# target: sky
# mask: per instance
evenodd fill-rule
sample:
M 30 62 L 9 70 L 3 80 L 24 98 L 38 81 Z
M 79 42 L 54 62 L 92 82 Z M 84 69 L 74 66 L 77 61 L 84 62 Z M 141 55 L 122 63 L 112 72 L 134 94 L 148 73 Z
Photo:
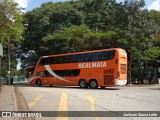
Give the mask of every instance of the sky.
M 66 0 L 13 0 L 18 3 L 20 7 L 25 8 L 25 11 L 30 11 L 36 8 L 41 6 L 41 4 L 44 4 L 42 3 L 53 1 L 51 2 L 68 1 Z M 160 0 L 145 0 L 146 4 L 146 8 L 150 10 L 152 9 L 160 11 Z M 117 2 L 122 2 L 125 0 L 117 0 Z

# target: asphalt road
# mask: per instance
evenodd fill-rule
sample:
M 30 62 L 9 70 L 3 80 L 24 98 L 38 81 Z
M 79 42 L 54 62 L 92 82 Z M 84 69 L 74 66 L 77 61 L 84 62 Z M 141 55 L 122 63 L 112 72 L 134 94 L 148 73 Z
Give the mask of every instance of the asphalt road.
M 126 116 L 122 117 L 100 117 L 98 113 L 96 112 L 103 111 L 109 111 L 108 113 L 102 112 L 102 114 L 108 114 L 112 116 L 113 111 L 127 111 L 133 113 L 132 111 L 135 111 L 135 114 L 140 114 L 136 111 L 151 111 L 147 113 L 153 113 L 152 111 L 160 111 L 160 86 L 135 86 L 111 87 L 103 89 L 82 89 L 78 87 L 62 87 L 54 86 L 50 87 L 46 86 L 38 87 L 25 86 L 19 85 L 15 87 L 22 93 L 25 103 L 27 107 L 30 111 L 81 111 L 83 112 L 77 114 L 84 114 L 84 113 L 88 114 L 90 114 L 85 111 L 90 111 L 91 114 L 92 112 L 93 117 L 82 117 L 79 115 L 79 117 L 69 117 L 67 116 L 71 113 L 63 113 L 67 115 L 65 116 L 67 117 L 61 117 L 61 115 L 58 117 L 52 117 L 34 118 L 37 120 L 83 120 L 137 120 L 160 120 L 160 117 L 130 117 Z M 57 112 L 57 116 L 62 113 Z M 122 113 L 120 112 L 120 114 L 125 114 L 122 112 Z

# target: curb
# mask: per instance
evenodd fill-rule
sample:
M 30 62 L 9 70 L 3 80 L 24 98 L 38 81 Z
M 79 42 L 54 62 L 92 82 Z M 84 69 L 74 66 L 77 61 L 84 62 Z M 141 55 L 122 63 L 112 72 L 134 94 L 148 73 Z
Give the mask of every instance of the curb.
M 12 93 L 13 97 L 13 104 L 14 102 L 13 108 L 14 106 L 13 111 L 18 111 L 17 107 L 17 103 L 15 94 L 14 90 L 14 86 L 12 84 L 12 89 L 13 89 Z M 14 117 L 14 120 L 19 120 L 19 118 L 18 117 Z
M 154 87 L 155 86 L 156 87 L 160 86 L 160 84 L 126 84 L 128 85 L 123 85 L 119 87 Z
M 13 98 L 14 106 L 13 110 L 16 111 L 17 111 L 17 106 L 15 94 L 14 90 L 14 86 L 12 86 L 13 91 L 12 95 L 13 93 Z
M 14 88 L 14 92 L 15 98 L 17 105 L 16 103 L 17 107 L 16 105 L 17 111 L 30 111 L 30 109 L 29 109 L 24 97 L 22 93 L 19 88 L 15 86 Z M 35 120 L 35 118 L 34 117 L 30 117 L 22 118 L 24 117 L 20 117 L 17 119 L 13 119 L 16 120 Z

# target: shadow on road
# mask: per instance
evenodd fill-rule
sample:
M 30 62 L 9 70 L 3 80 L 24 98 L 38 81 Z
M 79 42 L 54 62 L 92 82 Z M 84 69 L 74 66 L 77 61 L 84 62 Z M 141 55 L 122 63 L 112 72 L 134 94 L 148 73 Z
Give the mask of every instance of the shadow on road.
M 49 89 L 55 88 L 68 89 L 75 89 L 88 90 L 92 90 L 89 88 L 81 88 L 78 86 L 37 86 L 33 85 L 19 84 L 14 84 L 15 87 L 31 87 L 44 88 L 51 88 Z M 102 88 L 104 89 L 100 88 L 96 89 L 91 89 L 94 90 L 120 90 L 120 88 L 114 87 L 105 87 L 107 88 Z
M 160 90 L 160 85 L 159 87 L 147 88 L 150 90 Z

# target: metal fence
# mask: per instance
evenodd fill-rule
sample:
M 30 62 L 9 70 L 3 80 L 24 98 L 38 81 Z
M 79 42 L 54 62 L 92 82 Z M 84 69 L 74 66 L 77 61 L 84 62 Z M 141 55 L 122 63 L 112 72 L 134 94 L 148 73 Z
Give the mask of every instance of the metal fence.
M 13 84 L 27 84 L 27 78 L 24 76 L 12 76 L 11 79 L 13 79 Z M 1 81 L 2 85 L 6 85 L 10 83 L 9 82 L 8 78 L 2 78 Z M 10 79 L 10 81 L 11 81 L 11 80 Z

